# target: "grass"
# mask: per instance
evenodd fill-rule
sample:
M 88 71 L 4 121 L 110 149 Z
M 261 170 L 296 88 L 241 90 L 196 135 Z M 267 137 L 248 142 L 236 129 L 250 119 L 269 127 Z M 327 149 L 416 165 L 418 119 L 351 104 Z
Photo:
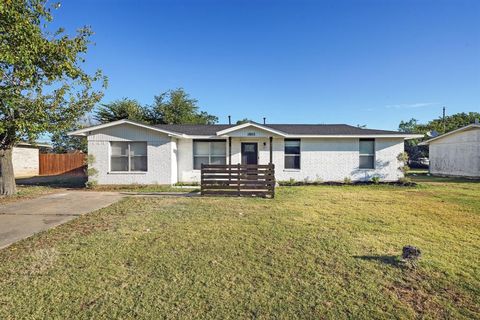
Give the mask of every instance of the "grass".
M 21 186 L 17 186 L 17 194 L 10 196 L 1 196 L 0 194 L 0 204 L 8 203 L 9 202 L 13 202 L 22 199 L 27 199 L 54 192 L 54 189 L 44 186 L 23 186 L 19 185 Z
M 200 187 L 194 186 L 190 187 L 184 186 L 157 185 L 139 185 L 131 184 L 129 185 L 97 185 L 90 190 L 97 191 L 108 191 L 131 192 L 146 193 L 159 192 L 198 192 Z
M 280 187 L 274 200 L 243 198 L 128 198 L 111 206 L 20 242 L 0 252 L 0 319 L 26 318 L 300 318 L 458 318 L 468 319 L 480 317 L 480 267 L 478 256 L 480 249 L 480 183 L 441 181 L 424 182 L 412 188 L 384 185 Z M 418 246 L 424 254 L 416 269 L 407 268 L 399 259 L 402 247 L 408 244 Z
M 183 185 L 176 187 L 168 185 L 142 185 L 138 184 L 120 185 L 97 185 L 88 189 L 85 188 L 85 184 L 87 180 L 87 177 L 79 175 L 72 175 L 64 174 L 66 175 L 46 176 L 38 176 L 27 178 L 17 179 L 17 184 L 24 186 L 33 186 L 55 188 L 69 188 L 90 190 L 97 191 L 108 191 L 131 192 L 145 193 L 158 192 L 195 192 L 199 190 L 199 187 L 188 188 Z

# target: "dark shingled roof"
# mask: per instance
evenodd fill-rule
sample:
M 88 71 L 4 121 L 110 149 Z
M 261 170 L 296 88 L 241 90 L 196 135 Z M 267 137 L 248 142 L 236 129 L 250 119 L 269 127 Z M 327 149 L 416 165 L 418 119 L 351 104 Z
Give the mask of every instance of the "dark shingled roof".
M 378 134 L 387 135 L 402 134 L 399 132 L 395 131 L 368 129 L 362 129 L 357 127 L 344 124 L 265 124 L 267 125 L 260 124 L 263 126 L 292 135 L 373 135 Z M 188 135 L 215 135 L 218 132 L 238 125 L 218 124 L 214 125 L 156 125 L 156 127 L 165 130 Z

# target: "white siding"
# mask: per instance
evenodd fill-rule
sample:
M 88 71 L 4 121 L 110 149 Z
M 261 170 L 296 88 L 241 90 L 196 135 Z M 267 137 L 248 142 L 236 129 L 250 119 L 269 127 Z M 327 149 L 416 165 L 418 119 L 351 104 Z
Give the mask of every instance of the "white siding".
M 430 172 L 435 175 L 445 175 L 469 177 L 480 177 L 480 129 L 476 128 L 452 134 L 431 142 L 429 146 Z
M 293 179 L 299 181 L 342 181 L 347 177 L 354 181 L 367 181 L 376 175 L 383 181 L 395 181 L 402 177 L 397 157 L 404 149 L 404 143 L 403 139 L 375 139 L 375 169 L 359 169 L 359 138 L 353 138 L 330 139 L 324 138 L 309 138 L 307 139 L 301 139 L 301 164 L 299 170 L 284 168 L 284 144 L 283 139 L 274 139 L 273 154 L 277 180 L 286 180 Z
M 200 182 L 200 170 L 193 170 L 193 139 L 178 139 L 177 151 L 178 161 L 178 181 L 183 182 Z M 228 164 L 228 140 L 225 140 L 227 145 L 226 148 L 227 160 Z M 221 138 L 217 139 L 221 141 Z
M 94 162 L 93 167 L 98 170 L 98 174 L 90 179 L 95 180 L 100 184 L 170 184 L 175 183 L 177 179 L 173 174 L 172 158 L 175 148 L 175 142 L 170 137 L 165 134 L 128 124 L 124 124 L 116 126 L 97 130 L 91 133 L 88 137 L 88 150 L 89 154 L 94 156 Z M 110 172 L 110 141 L 147 141 L 148 172 L 136 173 Z
M 97 176 L 92 178 L 102 184 L 172 184 L 178 182 L 198 182 L 200 178 L 200 171 L 193 169 L 193 139 L 172 138 L 165 134 L 142 128 L 129 124 L 124 124 L 90 132 L 88 139 L 89 153 L 96 157 L 93 166 L 98 172 Z M 284 138 L 273 137 L 273 161 L 276 167 L 276 180 L 285 180 L 294 179 L 300 181 L 313 181 L 317 180 L 328 181 L 342 181 L 347 176 L 354 181 L 367 180 L 374 176 L 378 176 L 384 181 L 394 181 L 401 177 L 401 173 L 398 169 L 399 165 L 397 158 L 398 154 L 403 151 L 403 138 L 376 139 L 376 169 L 366 170 L 359 169 L 359 138 L 309 138 L 301 139 L 301 166 L 300 170 L 284 169 Z M 148 171 L 139 173 L 126 173 L 110 172 L 110 141 L 147 141 Z M 267 164 L 269 160 L 269 136 L 264 131 L 250 128 L 235 133 L 236 137 L 232 137 L 232 164 L 241 163 L 241 142 L 258 142 L 259 164 Z M 255 132 L 255 136 L 248 136 L 248 132 Z M 227 144 L 227 163 L 228 161 L 228 142 Z
M 247 128 L 240 129 L 230 133 L 228 133 L 228 136 L 233 137 L 249 137 L 253 138 L 258 137 L 267 137 L 267 138 L 273 135 L 272 133 L 265 130 L 253 127 L 245 127 Z
M 376 152 L 375 169 L 359 169 L 359 138 L 311 138 L 301 139 L 301 168 L 297 170 L 284 168 L 284 138 L 273 138 L 273 160 L 275 167 L 277 181 L 293 179 L 299 181 L 313 181 L 317 180 L 326 181 L 343 181 L 346 176 L 355 181 L 369 180 L 374 176 L 380 177 L 382 181 L 395 181 L 402 177 L 397 157 L 404 149 L 404 140 L 400 138 L 386 138 L 376 139 L 375 146 Z M 192 140 L 181 139 L 178 144 L 178 154 L 179 160 L 178 171 L 179 181 L 185 182 L 200 181 L 200 170 L 193 170 Z M 232 164 L 241 163 L 241 142 L 258 142 L 259 164 L 267 164 L 269 160 L 269 137 L 261 138 L 252 137 L 232 138 Z M 228 162 L 228 142 L 227 144 L 227 164 Z
M 32 148 L 14 147 L 12 154 L 13 168 L 15 177 L 21 177 L 34 176 L 39 174 L 39 150 L 36 148 Z
M 178 178 L 180 182 L 200 182 L 200 171 L 193 169 L 193 139 L 179 139 L 177 147 L 178 165 Z
M 178 140 L 173 138 L 170 144 L 171 150 L 171 184 L 174 184 L 178 182 L 178 155 L 177 157 L 178 149 L 177 151 Z

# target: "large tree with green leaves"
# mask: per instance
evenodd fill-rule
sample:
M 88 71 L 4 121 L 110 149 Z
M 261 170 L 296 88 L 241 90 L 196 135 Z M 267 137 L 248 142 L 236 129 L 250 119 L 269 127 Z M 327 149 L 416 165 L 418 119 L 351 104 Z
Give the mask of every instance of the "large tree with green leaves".
M 95 112 L 95 120 L 101 123 L 106 123 L 114 121 L 123 119 L 127 119 L 136 121 L 143 122 L 147 121 L 147 108 L 143 106 L 137 101 L 133 99 L 125 98 L 108 103 L 100 105 Z
M 88 153 L 88 147 L 87 138 L 82 136 L 69 136 L 68 133 L 69 132 L 89 127 L 94 125 L 94 123 L 90 117 L 84 117 L 65 130 L 57 131 L 52 134 L 51 139 L 52 146 L 55 153 L 65 153 L 75 151 L 80 151 L 84 153 Z
M 55 132 L 68 128 L 80 117 L 90 110 L 102 97 L 101 86 L 106 86 L 106 80 L 100 71 L 90 74 L 86 72 L 82 68 L 93 31 L 87 27 L 79 28 L 75 36 L 68 36 L 62 28 L 51 32 L 49 26 L 53 18 L 52 11 L 60 5 L 50 6 L 46 0 L 2 0 L 0 4 L 0 194 L 9 195 L 16 192 L 12 160 L 12 148 L 21 140 L 34 141 L 38 135 L 47 132 Z
M 198 101 L 192 98 L 181 88 L 173 90 L 170 90 L 154 97 L 154 104 L 149 109 L 147 122 L 154 124 L 213 124 L 218 122 L 218 117 L 211 115 L 204 111 L 199 111 Z

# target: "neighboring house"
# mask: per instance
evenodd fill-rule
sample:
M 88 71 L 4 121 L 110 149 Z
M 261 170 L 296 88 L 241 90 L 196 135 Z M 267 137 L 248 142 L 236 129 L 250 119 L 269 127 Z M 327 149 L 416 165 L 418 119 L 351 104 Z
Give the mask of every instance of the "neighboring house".
M 51 149 L 50 145 L 43 143 L 32 144 L 24 142 L 19 142 L 13 149 L 12 154 L 12 158 L 14 173 L 15 177 L 23 177 L 34 176 L 39 174 L 39 149 Z
M 252 122 L 236 125 L 148 125 L 127 120 L 121 120 L 109 123 L 82 129 L 69 133 L 75 136 L 86 136 L 88 140 L 88 153 L 94 157 L 93 166 L 98 172 L 94 178 L 99 184 L 173 184 L 179 182 L 199 182 L 201 163 L 220 164 L 267 164 L 271 161 L 275 166 L 275 175 L 277 180 L 342 181 L 347 177 L 354 181 L 365 181 L 377 176 L 386 181 L 395 181 L 402 177 L 397 157 L 404 149 L 404 140 L 421 136 L 392 131 L 365 129 L 342 124 L 335 125 L 289 124 L 260 124 Z
M 476 178 L 480 178 L 480 124 L 475 123 L 436 137 L 421 143 L 420 145 L 429 145 L 429 158 L 430 162 L 429 169 L 430 173 L 434 175 L 454 176 Z

